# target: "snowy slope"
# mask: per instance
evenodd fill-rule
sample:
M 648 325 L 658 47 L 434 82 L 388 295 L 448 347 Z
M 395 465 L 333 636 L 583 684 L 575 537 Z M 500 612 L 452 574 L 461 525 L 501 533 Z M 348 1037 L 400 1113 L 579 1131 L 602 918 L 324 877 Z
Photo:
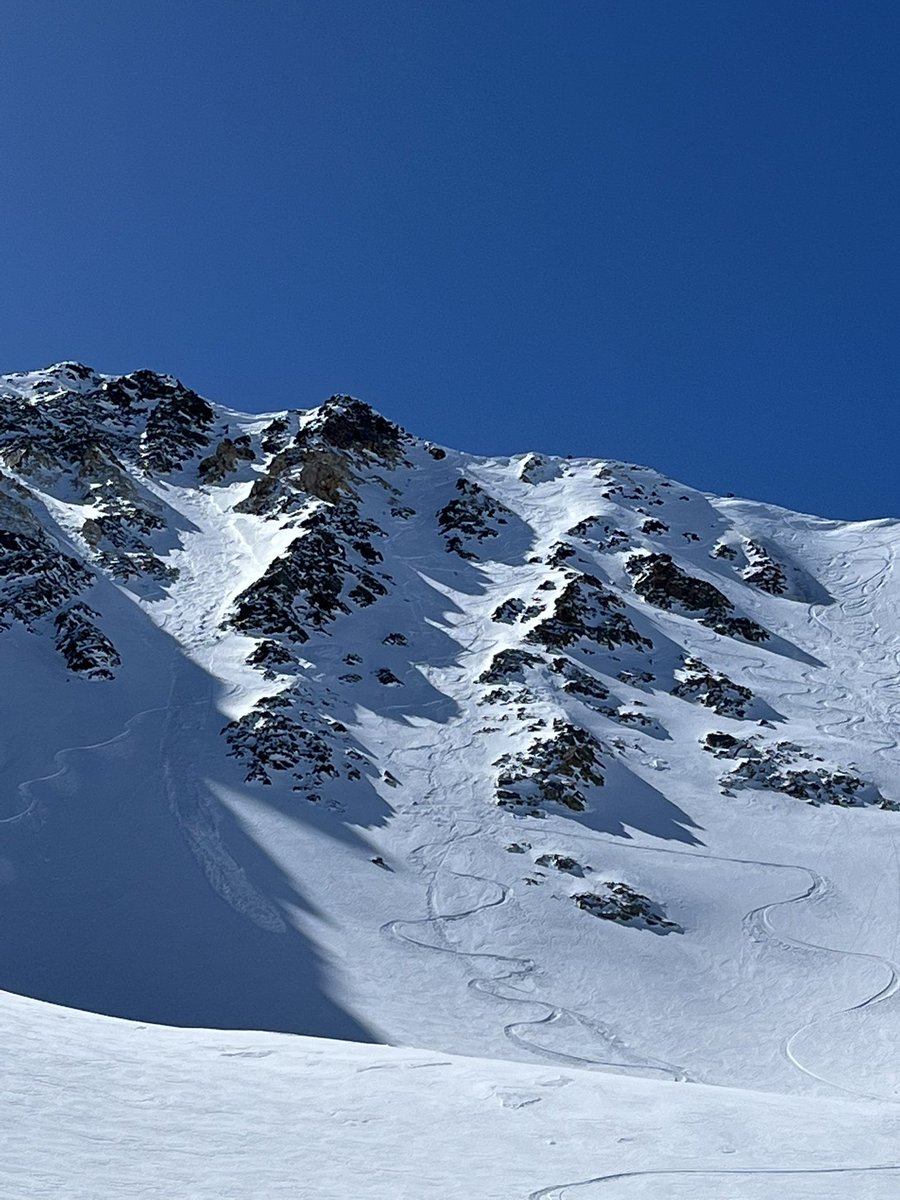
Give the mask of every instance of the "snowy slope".
M 444 1200 L 733 1200 L 892 1200 L 900 1183 L 896 1109 L 862 1102 L 818 1100 L 633 1079 L 547 1065 L 472 1059 L 438 1053 L 269 1034 L 177 1030 L 130 1024 L 9 997 L 1 1004 L 6 1068 L 0 1106 L 5 1137 L 0 1163 L 2 1195 L 31 1200 L 273 1200 L 416 1200 L 430 1196 Z
M 641 466 L 531 455 L 485 460 L 419 441 L 347 396 L 310 410 L 247 416 L 211 404 L 166 375 L 103 376 L 74 363 L 0 379 L 0 721 L 0 986 L 13 994 L 142 1023 L 280 1032 L 518 1061 L 453 1067 L 460 1089 L 474 1078 L 531 1080 L 571 1071 L 599 1117 L 635 1096 L 681 1130 L 708 1119 L 705 1091 L 669 1080 L 819 1097 L 822 1111 L 779 1100 L 818 1148 L 873 1165 L 864 1129 L 900 1097 L 898 764 L 898 522 L 839 523 L 697 492 Z M 92 1030 L 111 1045 L 133 1027 L 8 999 L 12 1023 L 70 1021 L 76 1050 Z M 225 1036 L 154 1031 L 148 1058 L 213 1053 Z M 395 1061 L 391 1051 L 342 1047 L 327 1086 L 352 1087 L 348 1062 Z M 727 1195 L 844 1195 L 798 1179 L 767 1193 L 748 1175 Z M 547 1185 L 599 1175 L 589 1152 L 550 1171 Z M 654 1193 L 631 1181 L 617 1195 L 678 1195 L 674 1179 Z M 859 1130 L 839 1145 L 824 1131 L 845 1120 Z M 723 1194 L 696 1178 L 684 1195 Z M 735 1112 L 761 1104 L 743 1091 Z M 410 1122 L 422 1118 L 409 1083 Z

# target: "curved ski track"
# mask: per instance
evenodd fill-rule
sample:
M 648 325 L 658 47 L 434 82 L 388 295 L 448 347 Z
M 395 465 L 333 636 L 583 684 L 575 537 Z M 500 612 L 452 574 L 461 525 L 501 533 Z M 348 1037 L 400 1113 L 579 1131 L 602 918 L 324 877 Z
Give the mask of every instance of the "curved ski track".
M 891 1164 L 865 1166 L 794 1168 L 714 1168 L 663 1168 L 618 1172 L 595 1176 L 584 1180 L 551 1185 L 529 1193 L 526 1200 L 565 1200 L 566 1195 L 575 1189 L 612 1183 L 628 1179 L 655 1177 L 705 1177 L 790 1176 L 824 1176 L 900 1172 L 900 1165 Z
M 452 850 L 462 841 L 479 835 L 483 831 L 480 826 L 455 838 L 455 819 L 446 839 L 417 847 L 408 857 L 422 861 L 422 870 L 431 873 L 426 895 L 427 916 L 416 919 L 398 919 L 382 924 L 381 933 L 411 945 L 473 962 L 498 964 L 503 970 L 499 975 L 470 977 L 466 986 L 471 990 L 503 1002 L 537 1007 L 542 1013 L 532 1020 L 508 1022 L 502 1032 L 509 1041 L 532 1054 L 569 1066 L 611 1068 L 623 1072 L 659 1073 L 678 1082 L 689 1078 L 681 1069 L 661 1060 L 636 1056 L 612 1028 L 593 1018 L 550 1000 L 535 999 L 522 992 L 518 986 L 540 974 L 535 960 L 485 951 L 469 951 L 450 944 L 444 934 L 444 927 L 509 903 L 511 890 L 497 881 L 446 867 L 445 862 Z M 555 1024 L 567 1019 L 635 1061 L 593 1058 L 556 1051 L 534 1043 L 522 1034 L 523 1030 Z M 490 890 L 484 900 L 472 906 L 451 912 L 438 912 L 434 898 L 437 878 L 441 870 L 459 879 L 473 880 Z M 432 928 L 444 944 L 437 944 L 407 931 Z M 432 867 L 425 860 L 432 849 L 440 853 L 440 860 Z

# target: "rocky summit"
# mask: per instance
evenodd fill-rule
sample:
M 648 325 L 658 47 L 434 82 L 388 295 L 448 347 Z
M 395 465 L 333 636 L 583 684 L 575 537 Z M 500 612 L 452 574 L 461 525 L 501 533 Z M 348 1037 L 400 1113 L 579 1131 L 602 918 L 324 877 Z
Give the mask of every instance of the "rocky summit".
M 0 377 L 0 832 L 0 988 L 44 1001 L 141 1022 L 296 1033 L 769 1090 L 897 1098 L 900 1074 L 891 1040 L 900 825 L 897 522 L 841 523 L 699 492 L 640 465 L 529 453 L 487 459 L 425 442 L 353 397 L 335 395 L 317 407 L 247 415 L 210 402 L 173 377 L 144 370 L 116 377 L 64 362 L 42 371 Z

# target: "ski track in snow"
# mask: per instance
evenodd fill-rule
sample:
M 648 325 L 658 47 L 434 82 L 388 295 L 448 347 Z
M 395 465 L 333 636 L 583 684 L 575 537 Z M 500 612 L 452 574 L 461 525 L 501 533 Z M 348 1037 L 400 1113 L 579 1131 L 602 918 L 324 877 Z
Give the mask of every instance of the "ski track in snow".
M 18 791 L 26 806 L 18 812 L 0 819 L 0 825 L 23 822 L 30 818 L 38 820 L 41 802 L 32 790 L 34 785 L 53 781 L 62 777 L 68 772 L 69 766 L 66 760 L 74 754 L 103 749 L 123 741 L 130 737 L 134 728 L 143 718 L 153 714 L 167 712 L 167 706 L 158 706 L 139 711 L 126 721 L 124 729 L 107 739 L 101 741 L 61 748 L 53 752 L 53 762 L 60 765 L 53 772 L 26 780 L 18 784 Z
M 585 1180 L 551 1185 L 529 1193 L 526 1200 L 564 1200 L 567 1195 L 575 1190 L 595 1186 L 607 1185 L 629 1179 L 691 1177 L 695 1179 L 763 1176 L 806 1177 L 821 1177 L 900 1172 L 900 1164 L 878 1164 L 865 1166 L 790 1168 L 775 1167 L 755 1168 L 661 1168 L 620 1172 L 595 1176 Z M 720 1192 L 719 1200 L 725 1200 Z
M 475 962 L 498 964 L 506 972 L 488 978 L 478 977 L 470 979 L 467 986 L 474 991 L 507 1004 L 528 1005 L 542 1010 L 542 1015 L 529 1021 L 510 1022 L 503 1027 L 504 1036 L 516 1046 L 544 1059 L 571 1066 L 592 1067 L 657 1074 L 681 1082 L 689 1078 L 682 1069 L 647 1057 L 631 1063 L 562 1053 L 529 1041 L 520 1031 L 552 1025 L 567 1019 L 604 1042 L 620 1049 L 625 1055 L 632 1054 L 625 1043 L 611 1028 L 584 1014 L 550 1001 L 535 999 L 521 994 L 516 985 L 535 978 L 540 972 L 535 960 L 483 951 L 467 951 L 448 944 L 443 936 L 443 925 L 465 920 L 510 901 L 511 891 L 497 881 L 445 868 L 445 860 L 458 843 L 481 832 L 480 827 L 457 838 L 452 833 L 443 841 L 426 844 L 411 852 L 410 859 L 422 860 L 428 850 L 441 851 L 440 862 L 434 867 L 422 866 L 431 876 L 426 893 L 427 917 L 414 920 L 399 919 L 387 922 L 381 928 L 382 933 L 417 947 Z M 437 875 L 442 870 L 460 879 L 468 879 L 485 885 L 491 895 L 481 903 L 455 912 L 437 912 L 434 902 Z M 436 945 L 403 931 L 410 928 L 432 928 L 445 944 Z M 471 621 L 477 631 L 469 642 L 457 641 L 461 652 L 470 654 L 482 635 L 477 622 Z M 424 793 L 425 797 L 437 794 L 439 789 L 434 780 L 435 769 L 433 765 L 429 771 L 429 786 Z M 428 560 L 407 554 L 403 562 L 414 569 Z M 422 613 L 414 592 L 411 603 L 414 615 L 421 622 Z M 411 530 L 402 530 L 395 540 L 395 546 L 410 535 Z M 470 749 L 474 742 L 473 737 L 459 752 Z
M 447 868 L 446 859 L 462 841 L 478 836 L 482 831 L 481 826 L 455 837 L 455 823 L 446 839 L 418 847 L 408 857 L 422 862 L 422 870 L 431 873 L 425 900 L 430 914 L 424 918 L 391 920 L 381 927 L 381 932 L 403 942 L 426 950 L 454 955 L 461 959 L 484 964 L 494 963 L 507 970 L 490 977 L 477 976 L 468 980 L 469 989 L 507 1004 L 526 1005 L 542 1009 L 542 1015 L 531 1020 L 510 1022 L 503 1027 L 504 1036 L 515 1045 L 539 1057 L 570 1066 L 591 1067 L 656 1074 L 678 1081 L 686 1081 L 690 1078 L 683 1070 L 667 1063 L 635 1055 L 613 1029 L 593 1018 L 552 1001 L 532 998 L 521 993 L 517 985 L 538 977 L 540 973 L 536 960 L 485 951 L 469 951 L 450 944 L 444 935 L 444 925 L 465 920 L 485 911 L 507 904 L 511 898 L 511 890 L 498 881 Z M 566 1018 L 587 1032 L 638 1061 L 624 1062 L 619 1059 L 602 1059 L 560 1052 L 530 1041 L 519 1031 L 556 1024 Z M 437 876 L 443 871 L 456 878 L 474 881 L 484 885 L 489 894 L 482 902 L 453 912 L 438 912 L 434 900 Z M 406 932 L 410 929 L 432 928 L 444 944 L 438 945 Z M 441 860 L 432 867 L 424 861 L 431 850 L 439 851 Z
M 415 821 L 419 812 L 423 826 L 415 837 L 429 838 L 406 856 L 424 886 L 424 917 L 397 917 L 380 925 L 381 935 L 405 946 L 418 964 L 425 954 L 443 955 L 461 969 L 462 982 L 453 968 L 449 973 L 463 996 L 463 980 L 469 992 L 489 1000 L 491 1005 L 459 1005 L 490 1029 L 490 1047 L 499 1045 L 500 1019 L 505 1040 L 520 1053 L 566 1066 L 684 1081 L 691 1079 L 682 1067 L 644 1055 L 630 1045 L 612 1023 L 618 1013 L 611 1004 L 610 1024 L 593 1015 L 539 996 L 545 981 L 566 997 L 562 952 L 546 938 L 541 951 L 534 949 L 529 930 L 517 941 L 524 925 L 515 890 L 496 879 L 471 847 L 488 843 L 509 815 L 493 821 L 486 811 L 485 780 L 473 766 L 470 786 L 463 771 L 456 773 L 449 767 L 454 759 L 477 758 L 482 734 L 497 734 L 490 719 L 478 716 L 476 680 L 481 663 L 509 641 L 511 649 L 525 647 L 527 635 L 521 626 L 507 630 L 492 625 L 489 616 L 494 602 L 558 588 L 562 577 L 551 575 L 547 554 L 558 538 L 574 536 L 573 519 L 619 521 L 629 527 L 624 536 L 634 535 L 639 521 L 627 504 L 646 497 L 624 467 L 622 484 L 611 495 L 626 493 L 620 509 L 617 499 L 597 516 L 597 492 L 609 501 L 594 462 L 580 478 L 562 479 L 568 467 L 557 462 L 558 474 L 539 478 L 543 491 L 522 489 L 516 459 L 467 461 L 457 455 L 442 466 L 409 478 L 406 490 L 392 489 L 398 499 L 412 500 L 417 521 L 390 526 L 390 554 L 411 585 L 403 596 L 399 584 L 393 610 L 389 602 L 355 627 L 340 625 L 346 648 L 372 649 L 367 639 L 374 629 L 381 638 L 377 613 L 391 612 L 400 623 L 411 617 L 411 630 L 435 629 L 448 640 L 431 639 L 436 648 L 426 663 L 410 654 L 409 669 L 419 669 L 430 684 L 429 672 L 436 672 L 438 698 L 387 705 L 374 700 L 370 719 L 385 722 L 378 732 L 382 745 L 381 766 L 398 764 L 397 774 L 416 791 L 421 809 L 402 809 L 404 792 L 395 811 Z M 758 528 L 764 543 L 771 532 L 773 542 L 796 549 L 800 584 L 789 597 L 764 597 L 745 590 L 739 603 L 781 638 L 775 652 L 720 636 L 678 613 L 668 613 L 636 599 L 622 567 L 635 542 L 608 559 L 603 548 L 582 550 L 580 568 L 592 557 L 598 573 L 621 592 L 628 610 L 641 614 L 650 628 L 661 628 L 681 650 L 709 649 L 711 660 L 731 664 L 766 701 L 797 728 L 797 742 L 817 743 L 812 753 L 824 753 L 818 742 L 854 747 L 872 764 L 897 766 L 899 739 L 892 734 L 900 725 L 900 629 L 892 618 L 890 599 L 896 582 L 898 523 L 873 522 L 856 526 L 820 523 L 798 515 L 775 513 L 764 506 L 750 506 L 746 525 L 729 522 L 728 533 L 745 540 Z M 50 773 L 20 782 L 11 777 L 8 794 L 18 798 L 18 811 L 0 819 L 0 825 L 10 827 L 33 821 L 36 827 L 53 814 L 52 799 L 42 799 L 43 788 L 73 771 L 73 755 L 98 753 L 93 763 L 101 770 L 111 769 L 102 752 L 132 737 L 160 749 L 159 787 L 173 821 L 210 888 L 236 912 L 272 934 L 288 929 L 276 904 L 257 891 L 241 864 L 230 854 L 206 769 L 214 770 L 218 684 L 231 684 L 236 709 L 264 686 L 227 641 L 233 634 L 222 631 L 235 596 L 250 580 L 256 580 L 299 534 L 292 519 L 269 526 L 267 519 L 234 513 L 233 500 L 244 485 L 194 486 L 187 474 L 179 473 L 179 485 L 141 480 L 160 501 L 189 520 L 169 556 L 182 572 L 164 599 L 136 603 L 185 653 L 172 659 L 169 678 L 154 676 L 154 699 L 161 699 L 168 681 L 166 703 L 133 713 L 118 732 L 107 739 L 59 749 L 45 757 L 54 767 Z M 812 1056 L 839 1039 L 833 1025 L 850 1013 L 864 1013 L 861 1035 L 874 1029 L 883 1038 L 893 1025 L 873 1017 L 873 1010 L 900 994 L 900 966 L 891 956 L 854 950 L 862 935 L 851 924 L 857 910 L 852 896 L 844 911 L 822 906 L 817 914 L 830 920 L 825 937 L 843 938 L 846 950 L 778 931 L 776 911 L 793 909 L 805 918 L 815 915 L 814 906 L 831 892 L 852 886 L 851 874 L 836 865 L 831 871 L 834 882 L 819 871 L 835 831 L 851 828 L 836 818 L 833 824 L 820 820 L 817 834 L 810 829 L 810 866 L 749 857 L 741 858 L 640 842 L 566 827 L 564 836 L 598 846 L 721 863 L 764 873 L 750 876 L 747 895 L 734 917 L 749 903 L 764 898 L 781 878 L 794 894 L 754 905 L 741 918 L 741 931 L 727 945 L 736 963 L 723 996 L 756 999 L 748 980 L 758 964 L 778 973 L 776 1012 L 796 995 L 814 1010 L 828 1004 L 830 976 L 846 965 L 835 985 L 845 1007 L 817 1014 L 784 1037 L 796 1018 L 783 1020 L 778 1033 L 782 1068 L 771 1051 L 779 1080 L 785 1077 L 807 1092 L 823 1087 L 882 1106 L 900 1104 L 900 1093 L 886 1097 L 847 1086 L 819 1070 Z M 606 1172 L 572 1182 L 550 1184 L 528 1194 L 528 1200 L 559 1200 L 594 1188 L 599 1198 L 626 1181 L 659 1180 L 663 1187 L 677 1179 L 695 1180 L 698 1193 L 721 1195 L 728 1179 L 772 1178 L 773 1186 L 786 1187 L 788 1179 L 844 1179 L 859 1192 L 870 1181 L 900 1172 L 900 1164 L 848 1166 L 863 1156 L 853 1149 L 839 1166 L 801 1165 L 814 1154 L 798 1154 L 801 1166 L 751 1165 L 751 1155 L 741 1153 L 742 1166 L 727 1168 L 704 1164 L 709 1141 L 700 1138 L 686 1162 L 679 1158 L 680 1144 L 672 1143 L 672 1155 L 656 1146 L 656 1157 L 679 1165 L 644 1166 L 646 1158 L 636 1160 L 644 1169 L 622 1170 L 633 1162 L 629 1151 L 606 1159 Z M 481 483 L 490 497 L 507 504 L 525 533 L 514 538 L 515 554 L 499 552 L 494 560 L 488 551 L 468 576 L 469 567 L 450 555 L 433 527 L 436 513 L 452 492 L 453 481 L 464 470 L 466 477 Z M 891 853 L 900 883 L 900 864 L 892 814 L 885 814 L 885 824 L 868 827 L 870 858 L 853 861 L 882 866 L 885 872 L 858 905 L 860 913 L 867 897 L 866 924 L 892 874 Z M 68 535 L 80 528 L 80 511 L 47 495 L 46 502 L 76 555 L 82 552 Z M 748 840 L 733 840 L 735 828 L 741 836 L 748 831 L 737 820 L 726 845 L 712 843 L 715 848 L 782 856 L 774 841 L 757 849 L 751 828 Z M 896 953 L 898 929 L 883 918 L 874 926 L 874 940 L 860 943 Z M 739 587 L 740 567 L 717 566 L 705 573 L 725 586 Z M 591 1157 L 548 1169 L 559 1178 L 596 1169 Z M 339 650 L 303 664 L 327 682 Z M 892 1142 L 874 1144 L 866 1138 L 854 1144 L 882 1159 L 892 1157 Z M 676 515 L 672 539 L 661 548 L 681 546 L 680 536 L 699 542 L 698 534 L 679 530 L 683 523 Z M 721 1053 L 729 1064 L 739 1055 L 741 1043 L 736 1024 L 729 1026 L 735 1042 Z M 615 654 L 595 666 L 598 674 L 612 677 L 622 660 Z M 702 576 L 707 546 L 691 547 L 689 557 Z M 273 1050 L 222 1051 L 228 1057 L 267 1057 Z M 808 1059 L 803 1056 L 801 1044 L 812 1031 L 820 1031 Z M 846 1005 L 865 969 L 864 997 Z M 742 879 L 744 872 L 731 870 L 715 880 L 724 889 L 729 880 Z M 546 836 L 548 826 L 518 822 L 516 827 Z M 794 967 L 782 952 L 773 964 L 763 948 L 793 952 Z M 675 788 L 663 799 L 681 803 L 687 787 Z M 393 1069 L 396 1063 L 359 1066 L 359 1072 Z M 680 752 L 677 718 L 667 731 L 675 739 L 674 756 Z M 810 986 L 805 990 L 804 970 L 814 960 L 822 979 L 809 970 Z M 416 731 L 409 741 L 390 727 L 395 717 L 397 730 L 405 726 Z M 794 1158 L 789 1148 L 771 1153 L 777 1163 Z M 454 704 L 467 711 L 458 721 L 447 717 Z M 703 763 L 702 779 L 711 775 L 695 740 L 692 748 Z M 163 720 L 138 733 L 143 721 L 160 714 Z M 802 598 L 823 597 L 828 584 L 827 603 L 804 603 Z M 640 827 L 651 839 L 660 826 L 648 823 Z M 756 1023 L 752 1029 L 758 1045 L 767 1035 Z M 688 1064 L 700 1074 L 704 1060 L 700 1055 Z M 351 921 L 357 912 L 339 909 L 339 919 Z M 701 723 L 684 718 L 693 738 Z M 450 601 L 443 612 L 434 599 L 438 593 Z M 803 572 L 818 585 L 804 592 Z M 408 1064 L 408 1070 L 443 1064 L 423 1062 Z M 873 772 L 882 783 L 891 778 L 885 769 Z M 392 1000 L 397 985 L 391 979 L 385 984 Z M 535 1186 L 533 1171 L 520 1187 Z M 632 1019 L 636 1042 L 640 1037 L 640 1023 Z M 789 882 L 771 872 L 793 872 Z M 671 519 L 677 504 L 660 510 Z M 707 811 L 701 807 L 691 816 L 703 820 Z M 355 480 L 364 492 L 366 471 Z M 146 655 L 155 653 L 148 640 L 143 638 Z M 493 939 L 484 931 L 495 918 Z M 743 1018 L 749 1006 L 733 1005 Z M 524 545 L 527 532 L 534 535 L 531 546 Z M 105 728 L 116 728 L 119 722 L 113 717 Z M 518 1108 L 539 1102 L 529 1097 Z M 384 488 L 390 485 L 378 475 L 374 477 Z M 338 632 L 322 631 L 322 641 Z M 744 937 L 753 947 L 746 956 Z M 593 1008 L 593 996 L 581 1004 Z M 833 956 L 810 960 L 809 954 Z M 875 847 L 883 827 L 883 844 Z
M 783 1055 L 792 1066 L 812 1078 L 855 1098 L 895 1104 L 900 1102 L 900 1098 L 875 1095 L 846 1087 L 817 1073 L 800 1062 L 792 1050 L 793 1044 L 804 1032 L 825 1021 L 847 1013 L 867 1009 L 895 994 L 900 986 L 900 965 L 885 957 L 854 951 L 848 951 L 802 940 L 776 931 L 771 927 L 770 914 L 774 909 L 802 903 L 822 894 L 827 890 L 827 880 L 806 866 L 751 859 L 742 859 L 655 847 L 623 844 L 601 837 L 568 832 L 567 837 L 582 838 L 593 844 L 610 844 L 621 850 L 661 854 L 748 866 L 802 872 L 810 878 L 809 886 L 798 894 L 753 908 L 743 917 L 742 926 L 753 941 L 767 940 L 776 945 L 809 950 L 875 963 L 885 968 L 888 973 L 887 983 L 859 1002 L 807 1022 L 783 1040 L 780 1048 Z M 524 825 L 524 829 L 531 832 L 544 832 L 541 827 Z
M 468 988 L 503 1002 L 537 1006 L 544 1012 L 533 1020 L 512 1022 L 504 1026 L 504 1035 L 515 1045 L 535 1055 L 569 1065 L 658 1073 L 680 1081 L 691 1078 L 681 1069 L 655 1059 L 632 1063 L 565 1054 L 533 1043 L 521 1031 L 570 1019 L 588 1032 L 630 1053 L 625 1043 L 612 1030 L 589 1016 L 547 1001 L 522 996 L 518 986 L 540 974 L 535 960 L 482 951 L 470 952 L 447 943 L 443 933 L 444 925 L 460 922 L 509 902 L 510 891 L 497 881 L 451 870 L 445 863 L 455 844 L 481 831 L 477 829 L 454 840 L 453 834 L 443 841 L 420 846 L 410 857 L 422 859 L 428 851 L 440 851 L 440 860 L 434 867 L 422 866 L 432 874 L 425 897 L 429 916 L 415 920 L 393 920 L 381 927 L 383 933 L 426 950 L 452 954 L 472 962 L 495 963 L 508 970 L 495 976 L 470 978 Z M 823 876 L 801 864 L 735 858 L 610 842 L 618 848 L 700 858 L 746 866 L 800 872 L 809 878 L 808 886 L 796 895 L 757 906 L 744 915 L 742 926 L 751 939 L 878 964 L 887 971 L 887 982 L 859 1002 L 806 1022 L 781 1042 L 780 1052 L 792 1067 L 812 1079 L 856 1098 L 897 1104 L 900 1098 L 880 1096 L 843 1086 L 803 1063 L 793 1047 L 800 1037 L 814 1027 L 846 1013 L 865 1010 L 895 995 L 900 987 L 900 966 L 885 956 L 835 948 L 778 933 L 771 924 L 772 911 L 810 901 L 824 894 L 829 885 Z M 811 705 L 801 703 L 815 695 L 814 666 L 800 671 L 800 689 L 794 679 L 775 676 L 768 661 L 757 656 L 742 669 L 782 688 L 780 695 L 816 718 L 815 726 L 825 737 L 850 739 L 869 718 L 883 727 L 883 720 L 869 710 L 857 714 L 825 704 L 835 719 L 822 720 L 822 703 Z M 859 591 L 851 601 L 836 600 L 836 606 L 844 621 L 859 620 L 854 614 L 866 611 L 873 595 L 883 589 L 895 565 L 896 553 L 892 542 L 872 548 L 861 535 L 848 553 L 863 549 L 880 551 L 875 569 L 859 584 Z M 483 884 L 489 893 L 482 903 L 455 911 L 440 912 L 433 906 L 437 875 L 442 871 Z M 822 630 L 833 645 L 836 636 L 832 628 L 820 615 L 828 606 L 809 604 L 807 620 Z M 885 754 L 898 748 L 897 738 L 877 742 L 870 736 L 874 753 Z M 433 929 L 444 943 L 440 946 L 409 933 L 410 929 Z M 715 637 L 698 630 L 699 640 L 718 646 Z M 595 843 L 609 841 L 599 836 L 572 834 Z M 893 664 L 900 669 L 900 647 L 893 650 Z M 888 686 L 893 682 L 890 676 L 882 676 L 875 685 Z M 900 718 L 900 700 L 888 710 Z M 849 689 L 843 688 L 839 700 L 850 700 Z M 472 650 L 477 638 L 460 649 Z

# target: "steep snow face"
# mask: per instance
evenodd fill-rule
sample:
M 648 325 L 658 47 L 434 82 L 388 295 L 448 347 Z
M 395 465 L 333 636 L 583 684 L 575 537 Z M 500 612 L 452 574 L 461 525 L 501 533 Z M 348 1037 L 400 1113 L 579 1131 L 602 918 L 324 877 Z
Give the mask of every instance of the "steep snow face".
M 712 1083 L 892 1100 L 900 1096 L 894 1041 L 898 982 L 898 638 L 895 521 L 844 524 L 697 492 L 638 465 L 540 456 L 480 459 L 422 442 L 348 396 L 309 411 L 247 416 L 213 405 L 172 378 L 143 372 L 116 378 L 67 364 L 0 380 L 0 777 L 1 987 L 73 1007 L 158 1023 L 295 1032 Z

